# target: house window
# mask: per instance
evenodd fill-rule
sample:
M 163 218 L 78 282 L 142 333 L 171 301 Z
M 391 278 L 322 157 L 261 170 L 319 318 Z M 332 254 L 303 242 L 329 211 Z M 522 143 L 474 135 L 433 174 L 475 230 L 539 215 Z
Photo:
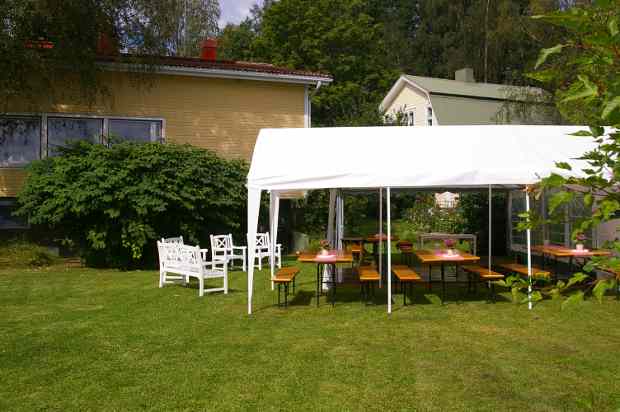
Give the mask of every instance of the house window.
M 40 116 L 23 115 L 19 114 L 4 116 L 0 116 L 0 167 L 22 167 L 42 156 L 54 157 L 58 155 L 61 147 L 66 147 L 72 142 L 83 140 L 95 143 L 105 143 L 104 137 L 112 137 L 137 142 L 162 142 L 164 137 L 164 119 L 126 118 L 111 118 L 99 116 L 71 115 L 45 113 Z
M 161 134 L 162 122 L 153 120 L 120 119 L 109 119 L 108 136 L 111 139 L 117 138 L 118 139 L 139 142 L 153 142 L 161 140 Z
M 415 124 L 415 111 L 413 110 L 409 110 L 411 111 L 405 112 L 404 123 L 404 125 L 409 126 L 414 126 Z
M 49 117 L 47 127 L 48 144 L 47 151 L 48 156 L 55 156 L 59 154 L 59 148 L 63 147 L 67 147 L 70 143 L 81 140 L 88 141 L 92 143 L 101 143 L 103 132 L 103 119 L 99 118 L 93 118 L 81 117 L 77 118 L 67 117 Z
M 25 165 L 32 161 L 40 158 L 41 152 L 41 119 L 37 117 L 15 116 L 17 117 L 4 117 L 0 118 L 0 167 L 20 167 Z
M 433 124 L 433 111 L 432 107 L 427 107 L 427 124 L 428 126 L 432 126 Z

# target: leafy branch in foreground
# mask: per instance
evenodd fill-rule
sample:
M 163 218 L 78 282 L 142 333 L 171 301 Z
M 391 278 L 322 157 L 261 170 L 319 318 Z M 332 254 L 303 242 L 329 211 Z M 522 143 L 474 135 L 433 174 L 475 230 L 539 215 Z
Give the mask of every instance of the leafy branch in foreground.
M 590 125 L 589 129 L 575 133 L 575 138 L 591 138 L 597 146 L 579 158 L 584 164 L 583 170 L 571 170 L 571 166 L 564 162 L 556 163 L 557 172 L 543 179 L 537 190 L 537 196 L 544 191 L 554 193 L 549 201 L 549 211 L 552 219 L 556 218 L 562 208 L 578 198 L 583 199 L 584 205 L 592 210 L 591 215 L 579 220 L 573 229 L 572 238 L 617 217 L 620 211 L 620 121 L 620 9 L 614 0 L 597 0 L 590 6 L 576 7 L 534 18 L 559 27 L 566 32 L 565 41 L 555 46 L 541 51 L 536 66 L 538 70 L 528 76 L 554 87 L 556 104 L 561 113 L 574 123 Z M 570 294 L 564 303 L 568 305 L 583 300 L 584 294 L 591 293 L 600 301 L 607 290 L 617 288 L 620 271 L 620 259 L 613 257 L 598 257 L 590 260 L 583 268 L 584 272 L 592 272 L 597 269 L 612 273 L 615 277 L 602 280 L 592 280 L 582 273 L 577 273 L 567 282 L 560 281 L 548 292 L 556 296 L 562 295 L 578 284 L 586 286 Z M 530 216 L 522 216 L 528 219 L 519 226 L 521 230 L 546 222 L 541 219 Z M 605 245 L 620 255 L 620 242 L 616 240 Z

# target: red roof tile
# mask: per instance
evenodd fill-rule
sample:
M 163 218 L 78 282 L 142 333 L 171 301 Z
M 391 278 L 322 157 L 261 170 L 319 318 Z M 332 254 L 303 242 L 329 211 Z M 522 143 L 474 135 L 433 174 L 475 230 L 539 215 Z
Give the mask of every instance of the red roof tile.
M 140 56 L 125 54 L 121 54 L 117 56 L 102 56 L 98 59 L 103 62 L 116 63 L 127 63 L 142 59 L 146 62 L 163 66 L 183 67 L 210 70 L 222 70 L 266 74 L 307 77 L 319 78 L 327 81 L 331 81 L 332 77 L 325 73 L 297 70 L 275 66 L 271 64 L 250 62 L 221 60 L 209 61 L 198 58 L 163 56 Z

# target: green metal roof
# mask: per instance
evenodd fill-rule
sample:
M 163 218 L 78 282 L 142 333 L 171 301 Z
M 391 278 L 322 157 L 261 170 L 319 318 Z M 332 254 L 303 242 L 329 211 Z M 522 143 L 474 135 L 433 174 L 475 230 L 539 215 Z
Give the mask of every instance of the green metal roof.
M 542 89 L 531 87 L 524 87 L 489 83 L 467 82 L 437 78 L 407 75 L 403 75 L 409 80 L 417 84 L 431 94 L 441 94 L 479 98 L 504 100 L 509 99 L 511 100 L 524 101 L 528 96 L 546 93 Z

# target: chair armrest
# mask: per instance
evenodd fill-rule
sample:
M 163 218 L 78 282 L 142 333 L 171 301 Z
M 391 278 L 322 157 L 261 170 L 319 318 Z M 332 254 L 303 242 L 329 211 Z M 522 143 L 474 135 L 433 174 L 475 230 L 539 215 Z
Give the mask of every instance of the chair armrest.
M 235 250 L 235 249 L 240 250 L 247 250 L 247 246 L 232 246 L 232 249 Z
M 201 258 L 204 263 L 207 260 L 208 256 L 208 249 L 200 249 Z

